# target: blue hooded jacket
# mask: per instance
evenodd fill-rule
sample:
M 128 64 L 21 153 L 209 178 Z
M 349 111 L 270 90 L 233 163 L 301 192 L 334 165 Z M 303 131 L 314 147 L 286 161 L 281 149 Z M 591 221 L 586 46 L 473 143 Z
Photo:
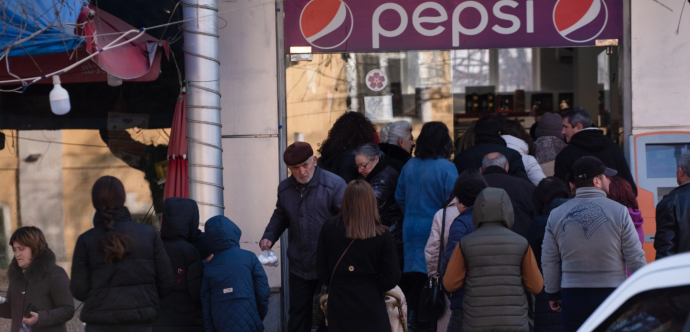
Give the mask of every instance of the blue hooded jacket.
M 267 278 L 263 268 L 255 254 L 249 251 L 241 249 L 239 245 L 241 230 L 230 220 L 223 216 L 215 216 L 208 220 L 205 225 L 207 241 L 214 255 L 213 259 L 205 266 L 201 293 L 206 332 L 227 331 L 247 332 L 264 331 L 263 320 L 267 314 L 270 291 Z

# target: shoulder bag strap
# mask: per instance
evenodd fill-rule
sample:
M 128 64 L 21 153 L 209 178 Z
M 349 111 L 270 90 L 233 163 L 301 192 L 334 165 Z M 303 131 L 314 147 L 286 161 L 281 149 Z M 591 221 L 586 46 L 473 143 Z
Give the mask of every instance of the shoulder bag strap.
M 443 267 L 442 261 L 444 257 L 444 249 L 445 225 L 446 211 L 447 205 L 444 205 L 443 209 L 442 218 L 442 225 L 440 241 L 440 242 L 437 271 L 436 274 L 437 278 L 441 276 L 442 274 L 442 265 Z
M 340 257 L 333 269 L 330 281 L 329 282 L 329 289 L 332 283 L 335 272 L 338 266 L 345 254 L 349 249 L 355 240 L 356 239 L 353 239 Z

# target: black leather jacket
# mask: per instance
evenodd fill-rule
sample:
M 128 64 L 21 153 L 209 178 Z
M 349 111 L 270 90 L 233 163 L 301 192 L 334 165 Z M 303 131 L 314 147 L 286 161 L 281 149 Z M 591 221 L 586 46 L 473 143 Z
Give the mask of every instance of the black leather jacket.
M 398 251 L 399 257 L 402 263 L 403 242 L 402 233 L 402 225 L 404 216 L 395 198 L 395 193 L 397 186 L 399 174 L 395 169 L 388 165 L 387 160 L 380 160 L 380 161 L 368 175 L 365 180 L 373 187 L 377 199 L 379 212 L 382 224 L 390 227 L 394 242 Z
M 366 178 L 366 181 L 371 185 L 375 192 L 382 224 L 389 226 L 393 225 L 398 219 L 402 220 L 403 214 L 395 199 L 395 193 L 399 177 L 399 173 L 389 165 L 385 160 L 381 160 Z
M 690 183 L 686 183 L 676 188 L 663 198 L 658 204 L 656 210 L 656 222 L 657 226 L 654 244 L 656 251 L 656 259 L 684 252 L 690 252 Z

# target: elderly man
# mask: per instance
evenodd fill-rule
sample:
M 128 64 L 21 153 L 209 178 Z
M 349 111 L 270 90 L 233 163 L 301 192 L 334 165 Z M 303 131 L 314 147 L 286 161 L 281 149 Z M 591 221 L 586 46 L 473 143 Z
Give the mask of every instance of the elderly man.
M 533 210 L 532 197 L 535 186 L 529 181 L 514 175 L 509 174 L 510 166 L 507 157 L 500 153 L 496 152 L 487 154 L 482 161 L 482 166 L 480 170 L 489 187 L 504 189 L 510 198 L 515 214 L 515 219 L 511 229 L 516 233 L 527 239 L 529 227 L 534 216 Z
M 573 165 L 578 159 L 584 156 L 592 156 L 597 158 L 602 161 L 605 165 L 618 171 L 618 176 L 626 180 L 631 186 L 636 195 L 637 193 L 637 188 L 622 150 L 619 146 L 604 135 L 602 130 L 592 126 L 592 121 L 589 112 L 583 108 L 576 108 L 563 114 L 562 133 L 565 137 L 568 144 L 557 156 L 555 160 L 554 171 L 554 176 L 559 178 L 567 182 L 566 176 Z
M 654 247 L 656 250 L 656 259 L 658 259 L 675 254 L 685 252 L 690 252 L 690 211 L 688 202 L 690 202 L 690 151 L 685 151 L 680 157 L 676 172 L 678 187 L 673 190 L 662 199 L 658 204 L 656 208 L 656 219 L 657 229 L 654 242 Z
M 389 165 L 399 173 L 400 173 L 403 167 L 411 157 L 412 151 L 415 145 L 413 137 L 411 133 L 412 127 L 409 121 L 401 120 L 399 121 L 391 122 L 382 127 L 380 133 L 381 142 L 379 145 L 380 150 L 386 155 Z
M 286 149 L 283 159 L 292 173 L 290 177 L 282 181 L 278 187 L 278 198 L 275 210 L 260 242 L 261 250 L 269 250 L 285 230 L 289 228 L 288 256 L 290 269 L 289 286 L 290 300 L 288 332 L 310 332 L 312 317 L 312 299 L 319 285 L 315 267 L 318 238 L 324 222 L 339 213 L 340 207 L 346 184 L 341 177 L 317 167 L 311 144 L 303 142 L 295 142 Z
M 549 296 L 551 309 L 561 313 L 562 321 L 562 332 L 576 331 L 594 311 L 627 277 L 626 266 L 630 273 L 634 273 L 646 264 L 645 255 L 640 245 L 639 238 L 627 208 L 616 202 L 607 198 L 610 182 L 609 177 L 616 175 L 616 171 L 607 167 L 602 161 L 594 157 L 586 156 L 576 161 L 570 171 L 570 182 L 576 189 L 576 196 L 552 211 L 547 222 L 542 249 L 542 265 L 546 291 Z

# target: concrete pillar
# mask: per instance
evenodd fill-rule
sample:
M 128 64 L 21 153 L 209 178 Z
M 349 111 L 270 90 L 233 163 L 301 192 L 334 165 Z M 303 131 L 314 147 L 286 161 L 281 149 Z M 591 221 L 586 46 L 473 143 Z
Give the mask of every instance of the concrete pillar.
M 45 141 L 62 142 L 62 131 L 35 130 L 37 131 L 18 131 L 19 141 L 18 145 L 19 163 L 19 207 L 21 219 L 21 226 L 35 226 L 41 229 L 45 236 L 49 246 L 56 255 L 57 263 L 67 269 L 67 262 L 65 253 L 62 166 L 63 153 L 62 145 L 49 143 Z
M 573 65 L 574 63 L 573 79 L 574 107 L 582 107 L 588 110 L 591 116 L 594 125 L 599 125 L 597 120 L 599 115 L 598 100 L 598 65 L 597 56 L 603 50 L 600 48 L 586 47 L 588 48 L 575 48 L 574 55 Z
M 224 196 L 225 216 L 235 222 L 242 231 L 241 247 L 257 254 L 261 252 L 258 244 L 275 207 L 279 180 L 279 145 L 278 102 L 277 95 L 278 77 L 277 62 L 286 60 L 276 56 L 276 16 L 283 12 L 276 13 L 276 2 L 268 0 L 218 1 L 220 21 L 227 21 L 227 26 L 219 30 L 220 84 L 221 92 L 221 116 L 222 128 Z M 281 285 L 281 262 L 279 267 L 264 267 L 272 290 L 268 316 L 265 321 L 266 331 L 280 331 L 280 301 L 276 301 L 279 295 L 276 291 Z M 273 251 L 280 257 L 281 241 L 274 246 Z

